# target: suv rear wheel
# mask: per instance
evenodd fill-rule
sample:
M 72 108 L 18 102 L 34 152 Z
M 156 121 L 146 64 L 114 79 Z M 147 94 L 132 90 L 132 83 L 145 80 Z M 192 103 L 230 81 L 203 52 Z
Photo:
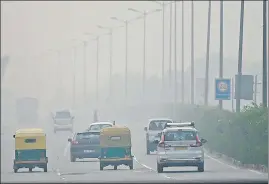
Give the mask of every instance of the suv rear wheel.
M 198 171 L 200 172 L 204 172 L 204 162 L 198 165 Z
M 161 165 L 157 163 L 157 172 L 159 173 L 163 173 L 163 166 L 161 166 Z

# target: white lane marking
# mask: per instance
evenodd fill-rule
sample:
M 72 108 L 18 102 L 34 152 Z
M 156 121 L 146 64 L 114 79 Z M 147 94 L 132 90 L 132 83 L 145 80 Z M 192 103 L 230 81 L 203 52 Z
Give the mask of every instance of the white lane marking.
M 215 158 L 210 156 L 207 154 L 204 155 L 211 159 L 221 164 L 229 167 L 237 170 L 241 168 L 238 168 L 227 163 L 221 161 Z M 254 173 L 259 174 L 264 174 L 264 173 L 254 170 L 249 169 L 245 169 L 247 170 Z
M 69 144 L 67 144 L 64 150 L 63 156 L 65 157 L 67 155 L 68 147 L 69 149 Z
M 147 169 L 148 169 L 157 173 L 158 174 L 156 170 L 138 161 L 136 157 L 134 155 L 134 160 L 139 164 L 146 168 Z M 159 175 L 168 179 L 171 179 L 176 180 L 176 178 L 170 177 L 165 174 L 164 175 L 163 173 Z
M 238 170 L 239 168 L 232 166 L 217 159 L 208 155 L 209 154 L 206 154 L 204 155 L 211 159 L 221 164 L 229 167 L 234 169 Z
M 263 173 L 255 170 L 247 169 L 248 171 L 258 174 L 263 175 L 261 174 L 266 174 L 268 173 Z

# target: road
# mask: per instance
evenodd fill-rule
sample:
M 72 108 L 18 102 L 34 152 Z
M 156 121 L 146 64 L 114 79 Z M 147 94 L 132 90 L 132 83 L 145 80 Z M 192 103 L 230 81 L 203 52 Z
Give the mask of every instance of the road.
M 42 170 L 36 169 L 31 173 L 24 169 L 19 170 L 19 172 L 15 174 L 12 168 L 14 153 L 14 140 L 12 136 L 15 130 L 26 126 L 14 124 L 12 126 L 6 122 L 2 122 L 1 129 L 1 182 L 129 182 L 167 182 L 176 181 L 180 182 L 197 181 L 210 181 L 214 180 L 219 181 L 223 181 L 237 179 L 252 180 L 256 179 L 261 180 L 268 180 L 268 174 L 259 173 L 259 172 L 241 169 L 231 166 L 206 154 L 205 163 L 205 172 L 199 173 L 196 168 L 165 168 L 164 173 L 158 174 L 156 171 L 156 155 L 146 155 L 145 144 L 145 134 L 143 130 L 143 124 L 131 123 L 128 125 L 132 132 L 133 152 L 135 156 L 134 166 L 134 170 L 129 170 L 126 166 L 119 167 L 117 171 L 115 171 L 108 167 L 101 171 L 99 169 L 99 162 L 95 159 L 80 160 L 72 164 L 69 160 L 69 147 L 67 139 L 71 134 L 68 132 L 60 132 L 54 135 L 52 128 L 52 122 L 48 120 L 39 121 L 39 127 L 44 128 L 47 133 L 48 159 L 49 157 L 48 172 L 44 173 Z M 89 123 L 78 120 L 75 127 L 76 130 L 82 130 L 86 128 Z

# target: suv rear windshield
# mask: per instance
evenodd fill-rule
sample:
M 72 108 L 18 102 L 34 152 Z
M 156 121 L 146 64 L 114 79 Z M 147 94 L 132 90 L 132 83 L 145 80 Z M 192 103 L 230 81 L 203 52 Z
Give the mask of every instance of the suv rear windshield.
M 54 117 L 59 118 L 70 118 L 70 112 L 66 111 L 62 111 L 64 112 L 56 112 L 56 116 Z
M 164 137 L 165 141 L 181 141 L 196 140 L 196 135 L 197 135 L 196 131 L 187 130 L 189 131 L 183 130 L 185 131 L 172 131 L 166 132 Z
M 109 124 L 98 124 L 96 125 L 91 125 L 89 129 L 90 130 L 97 130 L 98 131 L 104 128 L 111 127 L 113 126 Z
M 150 122 L 149 126 L 149 130 L 163 130 L 164 129 L 166 124 L 168 123 L 172 123 L 172 121 L 166 120 L 154 120 Z
M 96 142 L 99 142 L 100 133 L 98 132 L 84 132 L 82 133 L 77 133 L 76 138 L 76 140 L 88 139 Z

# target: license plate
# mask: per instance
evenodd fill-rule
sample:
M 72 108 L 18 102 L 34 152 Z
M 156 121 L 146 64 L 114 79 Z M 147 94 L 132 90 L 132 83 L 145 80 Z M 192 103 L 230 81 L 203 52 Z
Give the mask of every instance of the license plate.
M 84 150 L 84 153 L 89 153 L 94 152 L 94 150 Z
M 175 150 L 186 150 L 188 148 L 186 147 L 176 147 Z

